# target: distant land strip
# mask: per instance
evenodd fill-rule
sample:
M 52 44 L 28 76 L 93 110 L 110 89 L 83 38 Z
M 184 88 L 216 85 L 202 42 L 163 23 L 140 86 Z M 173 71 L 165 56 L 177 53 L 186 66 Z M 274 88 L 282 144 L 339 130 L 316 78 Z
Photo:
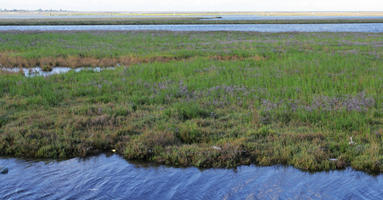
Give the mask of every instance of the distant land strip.
M 32 18 L 28 19 L 24 18 L 0 18 L 0 25 L 7 26 L 32 25 L 148 25 L 171 24 L 328 24 L 351 23 L 383 23 L 383 18 L 364 18 L 342 19 L 276 19 L 244 20 L 213 20 L 219 17 L 204 18 L 200 17 L 171 17 L 167 18 L 163 17 L 157 18 L 122 18 L 82 18 Z

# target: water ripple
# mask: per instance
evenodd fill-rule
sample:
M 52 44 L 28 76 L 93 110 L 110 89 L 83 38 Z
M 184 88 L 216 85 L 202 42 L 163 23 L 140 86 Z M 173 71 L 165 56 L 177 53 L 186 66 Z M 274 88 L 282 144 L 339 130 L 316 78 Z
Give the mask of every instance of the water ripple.
M 200 170 L 196 168 L 174 168 L 159 166 L 141 167 L 130 163 L 116 155 L 108 156 L 102 155 L 85 159 L 77 158 L 59 162 L 27 161 L 16 159 L 0 159 L 0 166 L 6 166 L 11 170 L 5 175 L 0 175 L 0 199 L 143 199 L 272 199 L 381 199 L 383 195 L 383 176 L 372 176 L 349 169 L 341 171 L 322 172 L 313 174 L 300 171 L 291 167 L 266 167 L 242 166 L 235 170 L 219 169 Z

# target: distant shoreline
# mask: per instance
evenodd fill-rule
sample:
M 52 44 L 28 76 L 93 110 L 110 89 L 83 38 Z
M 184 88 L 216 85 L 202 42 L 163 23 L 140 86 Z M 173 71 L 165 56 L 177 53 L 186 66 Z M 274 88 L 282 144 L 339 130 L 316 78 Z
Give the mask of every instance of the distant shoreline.
M 383 12 L 379 11 L 359 12 L 338 12 L 334 11 L 316 12 L 184 12 L 180 11 L 176 12 L 111 12 L 107 11 L 99 12 L 70 11 L 48 10 L 25 11 L 19 10 L 9 11 L 11 10 L 0 10 L 0 25 L 6 25 L 10 26 L 15 25 L 138 25 L 175 24 L 322 24 L 345 23 L 383 23 Z M 287 17 L 298 17 L 298 19 L 290 19 Z M 238 17 L 238 19 L 231 19 L 230 16 Z M 274 20 L 273 17 L 281 17 Z M 316 19 L 314 17 L 325 17 Z M 249 19 L 245 18 L 251 16 Z M 299 17 L 303 17 L 301 20 Z M 224 18 L 222 21 L 220 18 Z
M 247 15 L 270 16 L 362 16 L 383 16 L 383 11 L 304 11 L 300 12 L 294 11 L 272 11 L 268 12 L 264 11 L 231 11 L 217 12 L 219 11 L 205 12 L 202 11 L 198 12 L 188 12 L 184 11 L 166 12 L 147 12 L 133 11 L 129 12 L 119 11 L 73 11 L 51 10 L 0 10 L 0 15 L 18 15 L 23 14 L 40 15 L 65 16 L 73 16 L 80 15 L 78 16 L 91 15 L 110 15 L 121 16 L 125 15 L 132 16 L 180 16 L 212 15 Z
M 330 24 L 353 23 L 383 23 L 383 18 L 372 18 L 334 19 L 270 19 L 248 20 L 247 19 L 241 20 L 214 20 L 218 17 L 207 18 L 199 17 L 166 17 L 154 18 L 150 17 L 144 18 L 123 18 L 97 17 L 95 18 L 30 18 L 32 19 L 16 18 L 11 19 L 9 18 L 0 18 L 0 25 L 3 26 L 37 25 L 145 25 L 178 24 Z

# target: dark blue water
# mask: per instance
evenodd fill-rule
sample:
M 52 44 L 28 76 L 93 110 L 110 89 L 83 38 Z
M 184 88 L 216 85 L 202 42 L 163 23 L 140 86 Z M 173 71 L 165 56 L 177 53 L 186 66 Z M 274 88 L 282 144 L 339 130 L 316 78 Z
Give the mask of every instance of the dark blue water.
M 236 170 L 222 169 L 216 169 L 200 170 L 196 168 L 174 168 L 162 166 L 146 166 L 129 163 L 117 155 L 108 156 L 102 155 L 85 159 L 72 159 L 64 161 L 28 161 L 16 159 L 0 159 L 0 166 L 7 166 L 9 170 L 8 174 L 0 175 L 0 199 L 131 199 L 220 199 L 354 199 L 383 199 L 383 176 L 372 176 L 349 169 L 341 171 L 322 172 L 312 174 L 300 171 L 291 167 L 266 167 L 244 166 L 240 167 Z
M 140 31 L 144 30 L 157 31 L 240 31 L 263 32 L 383 32 L 383 23 L 350 23 L 348 24 L 208 24 L 186 25 L 79 25 L 47 26 L 0 26 L 0 31 L 90 31 L 94 30 L 111 31 Z

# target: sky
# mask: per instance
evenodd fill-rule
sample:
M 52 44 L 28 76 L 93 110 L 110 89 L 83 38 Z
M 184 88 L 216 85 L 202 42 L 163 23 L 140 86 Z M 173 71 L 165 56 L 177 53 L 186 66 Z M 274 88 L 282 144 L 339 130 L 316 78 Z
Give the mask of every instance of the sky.
M 0 0 L 0 9 L 25 9 L 29 10 L 44 9 L 58 9 L 82 11 L 383 11 L 383 0 L 296 0 Z

